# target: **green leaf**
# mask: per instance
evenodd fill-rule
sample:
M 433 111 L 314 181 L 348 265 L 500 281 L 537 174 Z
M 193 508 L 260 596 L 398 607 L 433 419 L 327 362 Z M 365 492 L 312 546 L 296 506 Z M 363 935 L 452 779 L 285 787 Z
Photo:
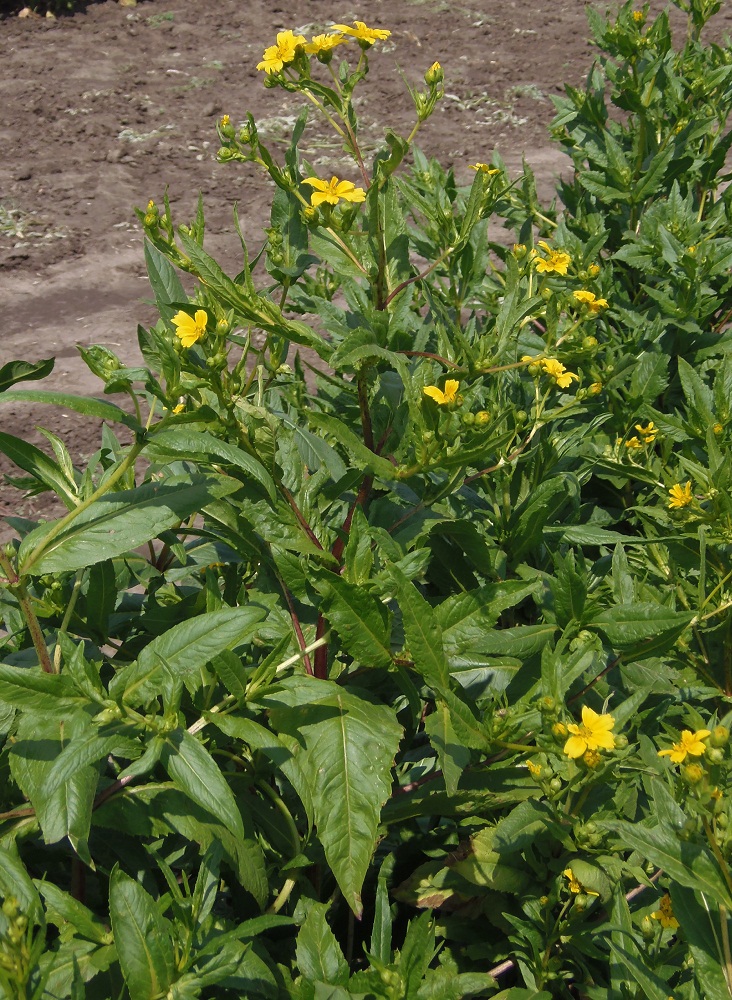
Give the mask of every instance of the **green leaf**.
M 22 910 L 31 920 L 40 915 L 42 911 L 41 902 L 37 891 L 24 865 L 19 856 L 17 846 L 14 841 L 10 847 L 0 847 L 0 893 L 4 898 L 15 897 L 18 901 Z
M 167 734 L 161 756 L 161 762 L 176 786 L 194 802 L 200 805 L 223 823 L 234 836 L 244 840 L 245 833 L 241 815 L 232 791 L 214 760 L 199 740 L 183 729 Z
M 188 458 L 193 461 L 229 465 L 243 472 L 261 485 L 272 500 L 276 499 L 276 487 L 273 479 L 260 461 L 240 448 L 221 440 L 204 431 L 198 432 L 188 427 L 160 431 L 152 435 L 146 447 L 145 452 L 151 460 L 161 462 L 169 461 L 171 457 Z
M 21 360 L 8 361 L 0 369 L 0 393 L 4 392 L 11 386 L 21 381 L 38 380 L 45 378 L 54 369 L 55 358 L 49 358 L 36 362 L 28 362 Z
M 226 496 L 240 487 L 237 481 L 220 477 L 193 476 L 186 482 L 149 483 L 131 490 L 108 494 L 89 506 L 45 547 L 43 539 L 58 522 L 48 522 L 35 529 L 24 538 L 19 551 L 20 572 L 33 575 L 73 571 L 123 554 L 145 543 L 177 525 L 192 514 L 200 511 L 211 500 Z M 40 556 L 34 555 L 40 549 Z
M 166 323 L 170 323 L 172 317 L 177 311 L 177 306 L 172 305 L 187 302 L 188 298 L 175 270 L 169 260 L 146 238 L 144 244 L 144 253 L 150 284 L 154 293 L 158 311 Z
M 315 820 L 328 865 L 332 870 L 346 901 L 358 917 L 362 911 L 360 891 L 376 844 L 381 808 L 390 795 L 392 782 L 391 769 L 402 733 L 393 709 L 371 701 L 366 692 L 345 689 L 307 676 L 281 682 L 282 694 L 268 695 L 263 701 L 270 709 L 273 729 L 294 737 L 303 748 L 298 754 L 298 760 L 312 788 Z M 296 707 L 277 707 L 278 700 L 289 693 L 298 698 Z
M 569 503 L 578 503 L 580 494 L 579 485 L 575 476 L 568 474 L 561 474 L 544 480 L 514 510 L 508 523 L 508 538 L 505 545 L 514 564 L 521 560 L 526 554 L 540 545 L 543 539 L 543 531 L 548 522 L 555 519 Z
M 110 918 L 120 965 L 130 996 L 130 1000 L 153 1000 L 166 994 L 174 973 L 173 947 L 168 923 L 162 918 L 154 901 L 140 884 L 115 866 L 110 877 L 109 904 Z
M 648 1000 L 668 1000 L 668 984 L 649 969 L 644 955 L 635 940 L 628 904 L 620 887 L 617 887 L 614 896 L 611 920 L 623 930 L 611 933 L 611 953 L 616 967 L 615 974 L 623 975 L 631 991 L 640 990 L 642 996 Z M 582 882 L 582 875 L 578 870 L 575 875 Z
M 388 569 L 395 588 L 395 597 L 401 613 L 407 648 L 416 669 L 434 690 L 441 693 L 449 687 L 449 669 L 443 646 L 442 633 L 433 610 L 414 585 L 395 564 Z
M 724 938 L 721 931 L 719 910 L 701 905 L 691 889 L 674 884 L 670 888 L 673 912 L 680 925 L 694 960 L 693 970 L 701 995 L 706 1000 L 729 1000 L 730 992 L 725 978 L 723 966 L 723 957 L 718 948 Z
M 633 399 L 649 403 L 653 403 L 666 388 L 669 382 L 668 369 L 668 359 L 665 354 L 655 353 L 642 353 L 633 369 L 629 387 L 630 394 Z
M 649 603 L 636 603 L 628 605 L 616 605 L 595 615 L 585 626 L 600 629 L 614 648 L 619 651 L 630 652 L 636 657 L 645 653 L 649 655 L 660 651 L 658 643 L 651 645 L 651 641 L 660 639 L 670 645 L 688 626 L 694 616 L 692 612 L 675 612 L 661 605 Z
M 91 865 L 87 844 L 91 822 L 92 809 L 98 781 L 98 773 L 95 767 L 87 765 L 76 768 L 69 777 L 50 794 L 46 794 L 45 783 L 66 743 L 90 732 L 91 723 L 85 713 L 76 712 L 72 717 L 58 717 L 24 713 L 18 726 L 17 737 L 9 757 L 11 774 L 34 808 L 46 844 L 56 843 L 68 837 L 74 849 L 87 864 Z
M 332 985 L 344 985 L 349 979 L 349 968 L 340 947 L 327 922 L 327 913 L 329 908 L 327 904 L 312 903 L 304 923 L 297 937 L 296 950 L 296 959 L 299 970 L 312 982 L 321 982 Z
M 390 615 L 380 600 L 363 587 L 351 584 L 336 574 L 323 574 L 313 580 L 315 587 L 324 599 L 322 609 L 331 626 L 336 630 L 346 651 L 356 660 L 365 666 L 390 667 L 392 662 L 390 647 Z
M 26 668 L 13 666 L 9 664 L 0 664 L 0 701 L 28 711 L 45 715 L 64 715 L 87 704 L 87 699 L 81 696 L 69 677 L 44 673 L 40 668 Z
M 365 471 L 370 471 L 375 475 L 388 482 L 396 479 L 396 470 L 390 461 L 377 455 L 368 448 L 358 436 L 337 417 L 327 414 L 311 411 L 308 415 L 308 421 L 326 433 L 333 436 L 343 447 L 354 465 Z
M 116 577 L 112 560 L 104 560 L 92 566 L 90 570 L 86 598 L 87 619 L 90 630 L 104 638 L 108 637 L 109 619 L 115 608 L 118 595 Z
M 77 498 L 68 480 L 57 463 L 50 458 L 42 451 L 29 443 L 11 435 L 0 432 L 0 452 L 4 453 L 14 464 L 37 479 L 39 483 L 54 491 L 70 510 L 78 503 Z
M 643 857 L 664 870 L 669 877 L 681 885 L 704 893 L 725 907 L 731 909 L 732 897 L 712 853 L 704 846 L 681 840 L 669 826 L 661 825 L 652 828 L 623 821 L 602 821 L 603 826 L 617 834 L 624 848 L 638 851 Z
M 18 390 L 0 393 L 0 403 L 10 403 L 27 402 L 54 405 L 69 409 L 84 415 L 108 421 L 121 423 L 138 433 L 144 431 L 135 418 L 114 404 L 88 397 L 46 390 Z
M 130 685 L 135 685 L 138 678 L 149 682 L 135 687 L 136 697 L 144 699 L 155 694 L 153 677 L 157 669 L 163 669 L 171 679 L 179 678 L 192 687 L 206 665 L 218 655 L 251 639 L 266 612 L 264 608 L 253 604 L 235 608 L 226 608 L 204 614 L 178 624 L 153 640 L 140 652 L 137 662 L 118 674 L 110 689 L 111 696 L 116 696 L 119 688 L 124 686 L 126 701 L 131 695 Z
M 57 886 L 52 882 L 44 880 L 34 880 L 37 888 L 46 903 L 46 917 L 49 922 L 55 924 L 62 932 L 69 923 L 76 933 L 98 944 L 108 944 L 110 940 L 110 934 L 104 924 L 90 909 Z
M 459 742 L 452 724 L 450 711 L 447 705 L 442 701 L 438 701 L 433 712 L 425 720 L 424 727 L 436 752 L 448 794 L 452 795 L 456 792 L 461 775 L 470 760 L 470 754 L 469 749 Z

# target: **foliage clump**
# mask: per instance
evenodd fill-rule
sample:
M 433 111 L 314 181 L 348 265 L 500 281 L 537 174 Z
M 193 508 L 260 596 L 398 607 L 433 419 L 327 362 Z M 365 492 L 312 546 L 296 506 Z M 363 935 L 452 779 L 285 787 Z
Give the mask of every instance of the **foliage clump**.
M 20 490 L 56 492 L 69 512 L 48 524 L 11 518 L 18 539 L 0 553 L 5 651 L 0 670 L 0 987 L 9 998 L 459 999 L 732 997 L 729 701 L 732 696 L 732 354 L 732 188 L 727 186 L 732 49 L 699 41 L 718 0 L 677 0 L 688 16 L 687 40 L 675 50 L 667 16 L 626 4 L 611 18 L 589 11 L 599 56 L 585 86 L 558 99 L 553 131 L 575 165 L 552 207 L 539 204 L 530 170 L 512 181 L 499 157 L 476 164 L 468 187 L 415 146 L 416 135 L 443 95 L 444 70 L 435 62 L 411 93 L 416 121 L 408 137 L 389 130 L 371 163 L 362 154 L 354 95 L 388 30 L 355 21 L 311 38 L 283 30 L 258 64 L 265 86 L 299 94 L 338 134 L 345 155 L 327 175 L 301 160 L 304 110 L 282 162 L 274 158 L 251 115 L 218 121 L 219 162 L 265 170 L 276 186 L 265 243 L 254 253 L 242 234 L 242 270 L 230 278 L 204 248 L 205 214 L 176 227 L 167 197 L 138 212 L 160 321 L 138 333 L 142 364 L 129 369 L 105 346 L 81 350 L 88 367 L 126 404 L 12 386 L 47 375 L 54 362 L 10 362 L 0 369 L 0 401 L 54 403 L 104 420 L 101 444 L 84 469 L 75 468 L 61 439 L 47 432 L 53 457 L 10 434 L 0 434 L 0 449 L 16 463 Z M 490 240 L 487 220 L 504 222 L 506 241 Z M 113 426 L 131 430 L 133 443 L 122 446 Z M 188 296 L 179 271 L 196 282 Z

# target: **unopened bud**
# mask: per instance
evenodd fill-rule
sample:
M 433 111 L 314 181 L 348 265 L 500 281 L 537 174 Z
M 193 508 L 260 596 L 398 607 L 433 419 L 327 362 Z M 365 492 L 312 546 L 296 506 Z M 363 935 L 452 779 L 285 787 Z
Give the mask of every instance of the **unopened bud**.
M 714 729 L 711 734 L 709 739 L 709 743 L 712 747 L 719 748 L 726 746 L 729 740 L 730 733 L 728 727 L 722 725 L 718 725 Z
M 424 78 L 425 82 L 428 86 L 433 87 L 443 82 L 444 78 L 444 72 L 440 63 L 436 60 L 426 73 Z
M 683 780 L 688 784 L 692 786 L 701 782 L 704 778 L 705 771 L 699 764 L 691 763 L 682 768 L 681 775 Z

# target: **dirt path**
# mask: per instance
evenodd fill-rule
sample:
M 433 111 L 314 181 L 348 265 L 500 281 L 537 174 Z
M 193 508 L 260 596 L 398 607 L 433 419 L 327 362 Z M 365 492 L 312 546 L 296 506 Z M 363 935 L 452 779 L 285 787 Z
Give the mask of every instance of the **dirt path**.
M 300 106 L 281 90 L 266 90 L 255 65 L 278 31 L 289 26 L 306 34 L 355 17 L 392 30 L 392 37 L 372 54 L 370 75 L 363 90 L 364 133 L 375 147 L 386 124 L 401 131 L 412 125 L 411 103 L 399 73 L 416 85 L 436 58 L 446 70 L 446 97 L 418 139 L 423 150 L 456 169 L 459 182 L 469 181 L 468 163 L 489 159 L 495 147 L 516 174 L 524 152 L 537 173 L 543 195 L 548 198 L 565 159 L 549 142 L 546 127 L 553 114 L 551 95 L 583 80 L 593 57 L 582 3 L 541 0 L 398 0 L 363 0 L 356 6 L 332 8 L 314 0 L 209 0 L 145 0 L 133 8 L 108 0 L 55 20 L 6 18 L 0 21 L 3 105 L 0 114 L 0 299 L 5 319 L 0 360 L 58 357 L 47 387 L 99 393 L 99 384 L 80 361 L 75 344 L 106 343 L 125 360 L 137 359 L 136 326 L 154 321 L 145 274 L 140 230 L 133 209 L 168 190 L 177 222 L 188 221 L 200 189 L 205 199 L 210 249 L 232 271 L 238 270 L 237 241 L 231 222 L 233 202 L 238 201 L 244 230 L 256 247 L 266 218 L 271 189 L 254 168 L 217 165 L 215 119 L 226 111 L 235 123 L 251 110 L 267 140 L 279 149 Z M 98 447 L 95 428 L 53 408 L 0 407 L 0 429 L 48 446 L 33 426 L 40 422 L 63 436 L 75 461 Z M 318 172 L 338 172 L 341 151 L 324 130 L 310 129 L 304 151 Z M 0 486 L 0 515 L 50 513 L 45 497 L 20 502 L 17 491 Z M 727 8 L 720 17 L 729 29 L 732 13 Z M 0 456 L 0 473 L 11 470 Z

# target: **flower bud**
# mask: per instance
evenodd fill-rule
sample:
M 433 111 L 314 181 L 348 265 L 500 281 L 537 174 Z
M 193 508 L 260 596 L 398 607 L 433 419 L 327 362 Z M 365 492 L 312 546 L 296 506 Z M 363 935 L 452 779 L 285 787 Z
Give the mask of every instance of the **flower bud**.
M 590 901 L 590 897 L 586 893 L 580 892 L 574 898 L 574 909 L 580 912 L 585 911 Z
M 703 768 L 698 763 L 693 763 L 684 766 L 681 771 L 682 778 L 688 785 L 692 786 L 701 782 L 704 778 L 705 773 Z
M 598 346 L 598 341 L 596 337 L 592 336 L 588 336 L 583 339 L 582 344 L 583 348 L 590 349 Z
M 236 152 L 230 148 L 222 146 L 218 150 L 216 155 L 218 162 L 222 163 L 227 162 L 235 158 Z
M 655 927 L 651 918 L 649 915 L 645 915 L 641 922 L 641 932 L 644 939 L 649 942 L 653 940 L 656 932 Z
M 601 393 L 603 389 L 602 383 L 598 382 L 593 382 L 588 388 L 588 393 L 592 395 L 596 395 Z
M 472 426 L 475 422 L 475 415 L 471 412 L 467 412 L 462 415 L 462 423 L 466 426 Z
M 717 725 L 711 733 L 709 740 L 709 745 L 716 748 L 721 748 L 727 745 L 730 733 L 728 727 L 721 725 Z
M 540 700 L 539 707 L 542 714 L 555 715 L 557 710 L 557 706 L 556 699 L 551 696 L 545 696 Z
M 713 764 L 721 764 L 724 759 L 724 755 L 723 750 L 715 747 L 707 746 L 705 756 Z
M 628 738 L 623 734 L 619 734 L 614 737 L 615 743 L 615 748 L 619 750 L 625 749 L 628 745 Z
M 546 287 L 541 290 L 541 298 L 546 302 L 550 300 L 553 296 L 553 292 L 550 288 Z
M 306 206 L 301 213 L 301 218 L 306 225 L 313 225 L 317 223 L 319 218 L 319 213 L 317 208 L 310 206 Z
M 483 426 L 487 425 L 490 421 L 491 417 L 489 412 L 485 410 L 480 410 L 475 415 L 475 422 L 477 426 Z
M 431 87 L 434 87 L 443 82 L 444 78 L 444 72 L 439 62 L 435 61 L 426 73 L 424 79 L 426 84 Z
M 559 777 L 555 777 L 550 781 L 549 786 L 551 790 L 556 793 L 562 791 L 563 783 Z
M 514 244 L 512 250 L 514 256 L 519 260 L 523 259 L 526 255 L 527 249 L 525 244 Z
M 434 432 L 430 430 L 426 430 L 422 435 L 422 442 L 425 444 L 429 444 L 434 440 L 435 436 Z
M 588 270 L 589 276 L 593 278 L 597 276 L 600 272 L 600 266 L 594 263 L 589 265 Z

